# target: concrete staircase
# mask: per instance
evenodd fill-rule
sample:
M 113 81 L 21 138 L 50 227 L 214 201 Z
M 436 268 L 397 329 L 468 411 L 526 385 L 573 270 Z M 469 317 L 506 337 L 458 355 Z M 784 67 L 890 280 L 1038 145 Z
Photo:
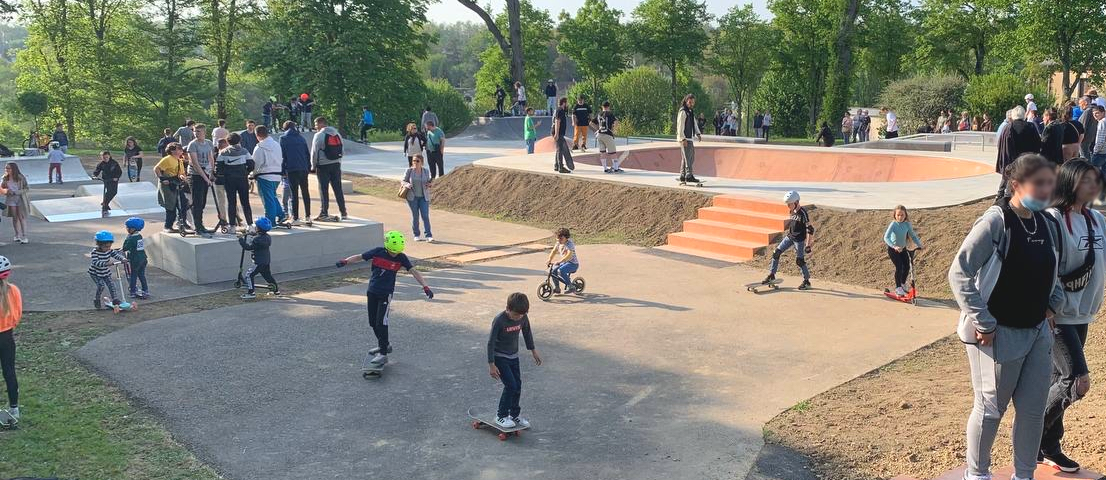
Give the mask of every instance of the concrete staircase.
M 729 195 L 718 195 L 713 197 L 712 206 L 700 208 L 697 219 L 684 221 L 683 231 L 669 234 L 666 244 L 659 249 L 735 263 L 749 260 L 779 239 L 789 213 L 787 206 L 783 203 Z
M 1103 475 L 1095 472 L 1084 470 L 1074 474 L 1063 473 L 1051 467 L 1043 465 L 1039 465 L 1034 475 L 1035 480 L 1085 479 L 1100 480 L 1106 479 Z M 962 466 L 949 471 L 933 479 L 934 480 L 962 480 L 964 476 L 965 467 Z M 1013 472 L 1013 467 L 1005 467 L 993 470 L 992 475 L 995 480 L 1003 480 L 1010 479 Z M 891 480 L 919 480 L 913 477 L 903 475 L 892 478 Z

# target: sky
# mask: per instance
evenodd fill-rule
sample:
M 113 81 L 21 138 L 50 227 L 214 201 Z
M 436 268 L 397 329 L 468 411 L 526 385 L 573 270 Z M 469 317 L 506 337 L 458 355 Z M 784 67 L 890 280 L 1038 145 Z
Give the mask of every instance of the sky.
M 432 4 L 429 9 L 428 16 L 429 20 L 436 23 L 451 23 L 461 21 L 466 21 L 474 23 L 482 23 L 481 19 L 474 13 L 455 0 L 441 0 L 436 4 Z M 708 12 L 717 17 L 723 14 L 734 5 L 752 4 L 756 12 L 763 18 L 770 18 L 767 8 L 767 0 L 706 0 Z M 583 4 L 585 0 L 531 0 L 536 7 L 549 11 L 552 17 L 556 19 L 561 10 L 566 10 L 573 14 Z M 641 0 L 607 0 L 609 6 L 621 10 L 627 19 L 632 10 L 639 4 Z M 497 12 L 503 10 L 504 0 L 479 0 L 480 5 L 490 4 Z

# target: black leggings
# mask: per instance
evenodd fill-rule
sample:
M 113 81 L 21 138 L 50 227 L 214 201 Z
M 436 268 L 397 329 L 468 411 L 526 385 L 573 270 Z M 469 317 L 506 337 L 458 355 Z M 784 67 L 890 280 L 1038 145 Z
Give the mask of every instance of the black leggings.
M 905 284 L 909 275 L 910 265 L 909 253 L 905 248 L 900 252 L 889 246 L 887 250 L 888 255 L 895 267 L 895 283 L 896 287 L 900 286 L 906 289 L 910 286 Z
M 380 352 L 386 354 L 390 346 L 388 330 L 388 312 L 391 295 L 380 295 L 369 292 L 367 295 L 367 307 L 369 322 L 377 339 Z
M 308 177 L 309 179 L 309 172 L 305 171 L 288 171 L 287 176 L 291 194 L 292 204 L 292 215 L 294 219 L 300 219 L 299 206 L 299 199 L 302 198 L 304 210 L 304 218 L 310 219 L 311 213 Z
M 0 333 L 0 366 L 7 388 L 9 404 L 12 408 L 18 406 L 18 384 L 15 369 L 15 360 L 16 346 L 13 335 L 14 329 L 10 329 Z
M 427 151 L 427 160 L 432 179 L 445 174 L 444 169 L 444 164 L 443 153 L 440 151 Z
M 223 188 L 226 190 L 228 209 L 228 223 L 232 226 L 238 226 L 237 222 L 238 216 L 237 214 L 239 202 L 241 204 L 245 223 L 250 224 L 253 219 L 251 206 L 249 202 L 249 182 L 246 176 L 225 176 Z

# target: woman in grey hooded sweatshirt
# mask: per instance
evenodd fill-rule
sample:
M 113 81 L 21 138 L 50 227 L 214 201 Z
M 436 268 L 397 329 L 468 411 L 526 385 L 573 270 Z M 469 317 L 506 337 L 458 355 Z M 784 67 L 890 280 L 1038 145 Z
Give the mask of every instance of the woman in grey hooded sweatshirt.
M 974 393 L 974 405 L 966 426 L 967 462 L 966 480 L 991 480 L 991 451 L 1002 416 L 1012 399 L 1016 405 L 1013 439 L 1015 473 L 1011 480 L 1032 480 L 1036 467 L 1052 365 L 1050 354 L 1053 338 L 1048 319 L 1063 308 L 1064 296 L 1057 277 L 1057 265 L 1062 257 L 1058 222 L 1043 212 L 1049 205 L 1056 181 L 1053 164 L 1038 154 L 1024 154 L 1007 167 L 1007 174 L 1013 193 L 1009 199 L 989 208 L 974 224 L 955 257 L 948 274 L 951 289 L 961 311 L 958 333 L 966 348 Z
M 1065 255 L 1060 263 L 1059 276 L 1065 297 L 1064 308 L 1055 314 L 1055 342 L 1052 353 L 1053 374 L 1044 416 L 1044 428 L 1040 450 L 1041 462 L 1065 472 L 1074 473 L 1080 469 L 1079 463 L 1067 457 L 1062 451 L 1061 443 L 1064 433 L 1064 411 L 1075 402 L 1083 398 L 1090 389 L 1090 375 L 1084 351 L 1089 326 L 1102 306 L 1104 294 L 1104 244 L 1103 233 L 1106 228 L 1106 218 L 1098 211 L 1088 207 L 1098 198 L 1102 188 L 1101 171 L 1085 160 L 1069 160 L 1060 168 L 1053 207 L 1046 211 L 1060 223 L 1060 237 Z

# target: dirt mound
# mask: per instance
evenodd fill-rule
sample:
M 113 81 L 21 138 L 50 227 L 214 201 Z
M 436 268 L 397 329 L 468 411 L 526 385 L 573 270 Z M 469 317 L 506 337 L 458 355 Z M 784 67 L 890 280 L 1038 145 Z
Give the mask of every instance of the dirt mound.
M 886 247 L 882 239 L 891 218 L 891 211 L 848 212 L 814 207 L 809 213 L 817 231 L 815 249 L 809 260 L 814 280 L 821 279 L 878 289 L 893 287 L 893 266 L 887 256 Z M 915 268 L 919 293 L 924 298 L 951 300 L 951 293 L 947 280 L 948 269 L 965 236 L 975 221 L 993 202 L 986 200 L 966 205 L 931 209 L 910 210 L 910 220 L 926 248 L 916 261 Z M 780 269 L 786 275 L 796 276 L 799 272 L 790 254 L 785 256 Z M 766 264 L 770 250 L 754 259 L 754 264 Z
M 435 207 L 463 213 L 475 214 L 551 228 L 568 227 L 577 236 L 592 242 L 607 242 L 651 246 L 663 244 L 668 233 L 680 230 L 683 220 L 696 218 L 698 208 L 710 205 L 710 196 L 697 192 L 577 179 L 572 177 L 472 166 L 466 166 L 453 171 L 435 182 L 433 189 Z

